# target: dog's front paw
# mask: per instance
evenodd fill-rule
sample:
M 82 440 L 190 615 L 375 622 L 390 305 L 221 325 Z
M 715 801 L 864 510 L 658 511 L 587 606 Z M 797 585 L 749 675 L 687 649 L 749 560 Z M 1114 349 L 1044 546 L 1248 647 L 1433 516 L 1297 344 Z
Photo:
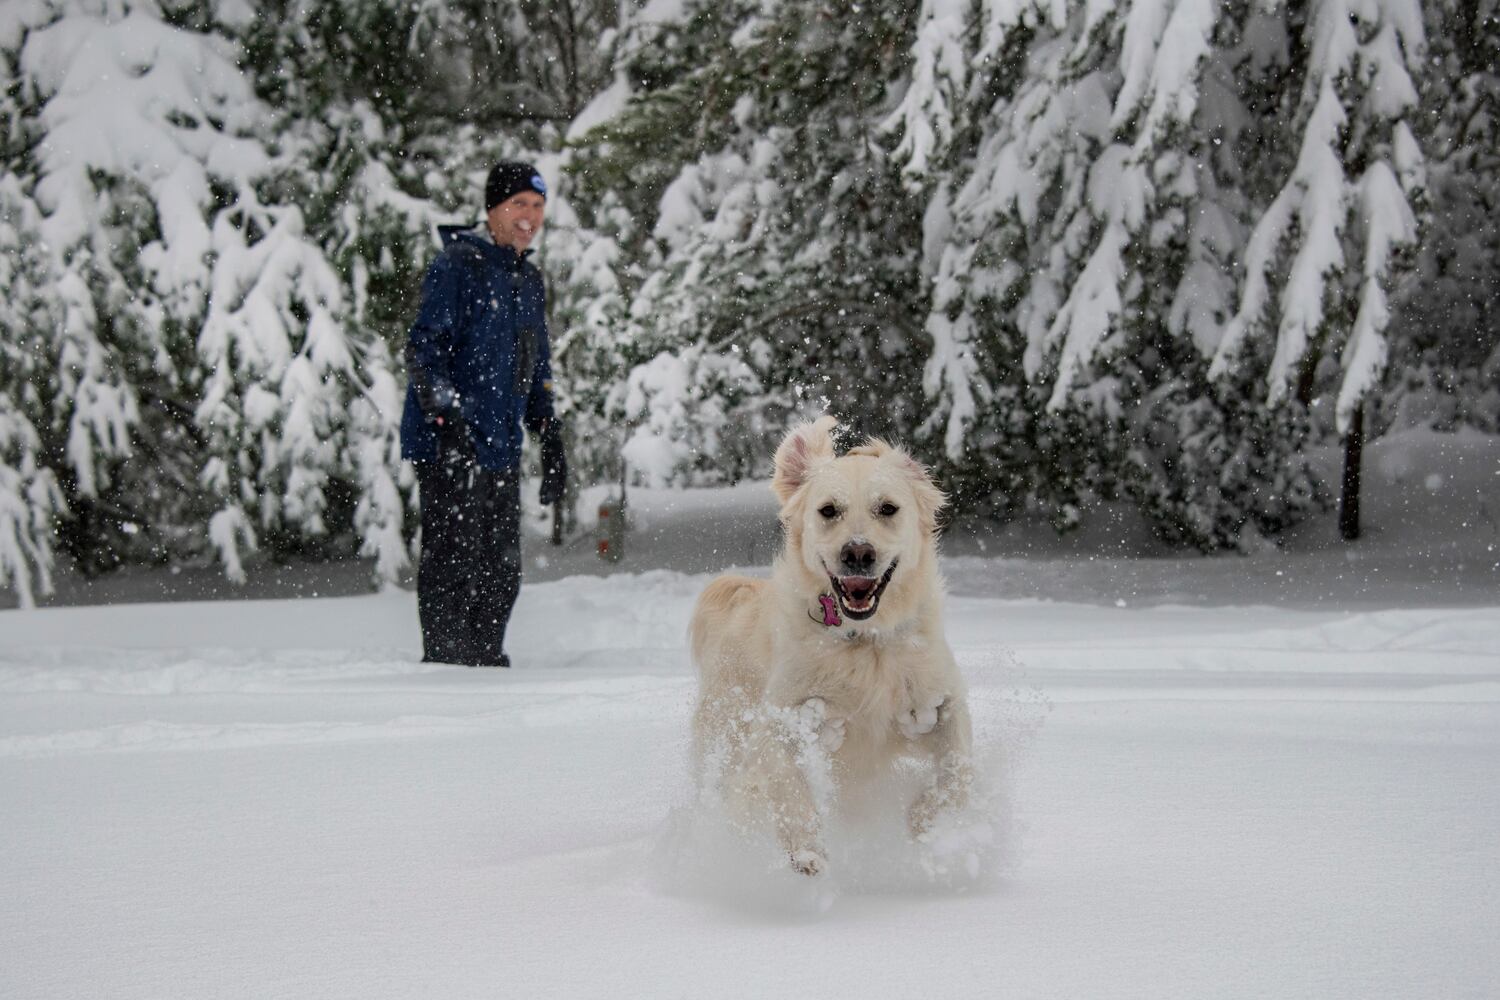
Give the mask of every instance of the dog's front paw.
M 846 723 L 843 718 L 830 716 L 827 704 L 820 698 L 813 697 L 807 700 L 799 707 L 799 715 L 806 730 L 818 743 L 824 751 L 831 753 L 837 751 L 843 744 L 846 733 Z
M 791 853 L 791 864 L 794 870 L 804 875 L 813 876 L 819 875 L 827 864 L 820 851 L 805 849 Z
M 923 793 L 911 806 L 908 813 L 908 825 L 910 834 L 913 839 L 920 841 L 931 831 L 936 820 L 940 814 L 953 808 L 952 796 L 945 791 L 937 788 L 932 788 Z
M 922 840 L 931 830 L 940 814 L 959 811 L 968 807 L 973 783 L 972 763 L 966 754 L 949 754 L 937 763 L 937 772 L 934 783 L 921 794 L 910 808 L 908 815 L 910 832 L 915 839 Z
M 827 718 L 819 727 L 817 731 L 817 739 L 823 750 L 829 753 L 834 753 L 842 746 L 846 735 L 846 724 L 843 718 Z
M 947 697 L 940 695 L 934 695 L 924 702 L 916 704 L 912 708 L 898 714 L 896 721 L 899 731 L 909 740 L 914 740 L 932 732 L 938 724 L 940 709 Z

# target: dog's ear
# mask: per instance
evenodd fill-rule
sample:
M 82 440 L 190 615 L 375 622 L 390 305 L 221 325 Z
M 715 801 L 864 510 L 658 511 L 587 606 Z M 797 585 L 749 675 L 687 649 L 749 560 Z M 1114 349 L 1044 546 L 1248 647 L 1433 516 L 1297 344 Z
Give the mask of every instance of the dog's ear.
M 823 462 L 834 459 L 832 431 L 837 424 L 836 418 L 825 414 L 813 422 L 800 425 L 790 431 L 778 448 L 774 460 L 775 470 L 771 486 L 784 507 L 807 480 L 812 469 Z
M 930 531 L 936 531 L 938 512 L 947 504 L 947 497 L 933 482 L 927 469 L 902 448 L 891 447 L 886 453 L 901 469 L 910 480 L 922 523 Z

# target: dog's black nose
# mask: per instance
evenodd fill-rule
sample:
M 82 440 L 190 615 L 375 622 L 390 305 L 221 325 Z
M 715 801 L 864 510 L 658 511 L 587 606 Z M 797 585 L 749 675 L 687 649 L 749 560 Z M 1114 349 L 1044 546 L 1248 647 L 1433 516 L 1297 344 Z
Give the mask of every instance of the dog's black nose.
M 842 565 L 850 575 L 871 576 L 876 560 L 876 551 L 874 546 L 865 541 L 850 541 L 843 546 L 840 555 Z

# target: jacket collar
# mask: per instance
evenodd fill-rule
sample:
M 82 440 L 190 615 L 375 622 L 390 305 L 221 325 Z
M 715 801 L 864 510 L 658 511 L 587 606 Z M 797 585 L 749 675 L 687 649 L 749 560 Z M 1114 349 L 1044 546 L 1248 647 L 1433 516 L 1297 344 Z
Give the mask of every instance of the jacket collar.
M 534 252 L 531 248 L 518 252 L 510 246 L 497 244 L 493 239 L 484 223 L 476 223 L 438 226 L 438 233 L 444 247 L 459 242 L 475 247 L 488 258 L 510 269 L 514 269 Z

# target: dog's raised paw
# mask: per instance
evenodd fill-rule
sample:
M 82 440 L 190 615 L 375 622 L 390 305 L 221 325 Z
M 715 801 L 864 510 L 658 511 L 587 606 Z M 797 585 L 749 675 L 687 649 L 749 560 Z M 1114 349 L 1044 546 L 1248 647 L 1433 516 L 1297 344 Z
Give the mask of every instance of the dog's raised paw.
M 805 700 L 797 709 L 797 714 L 801 722 L 810 729 L 816 729 L 827 717 L 827 706 L 825 701 L 818 697 L 812 697 Z
M 826 865 L 826 861 L 820 853 L 814 850 L 802 850 L 791 853 L 791 864 L 794 870 L 804 875 L 813 876 L 819 875 Z
M 846 730 L 845 720 L 838 718 L 830 718 L 825 721 L 818 731 L 818 741 L 825 751 L 832 753 L 838 750 L 845 740 Z
M 946 699 L 944 695 L 938 695 L 899 714 L 896 721 L 900 731 L 908 740 L 913 740 L 932 732 L 938 724 L 940 708 Z
M 830 753 L 837 751 L 843 744 L 846 733 L 846 724 L 843 718 L 829 716 L 827 706 L 823 699 L 814 697 L 804 702 L 799 710 L 803 724 L 816 739 L 823 750 Z

